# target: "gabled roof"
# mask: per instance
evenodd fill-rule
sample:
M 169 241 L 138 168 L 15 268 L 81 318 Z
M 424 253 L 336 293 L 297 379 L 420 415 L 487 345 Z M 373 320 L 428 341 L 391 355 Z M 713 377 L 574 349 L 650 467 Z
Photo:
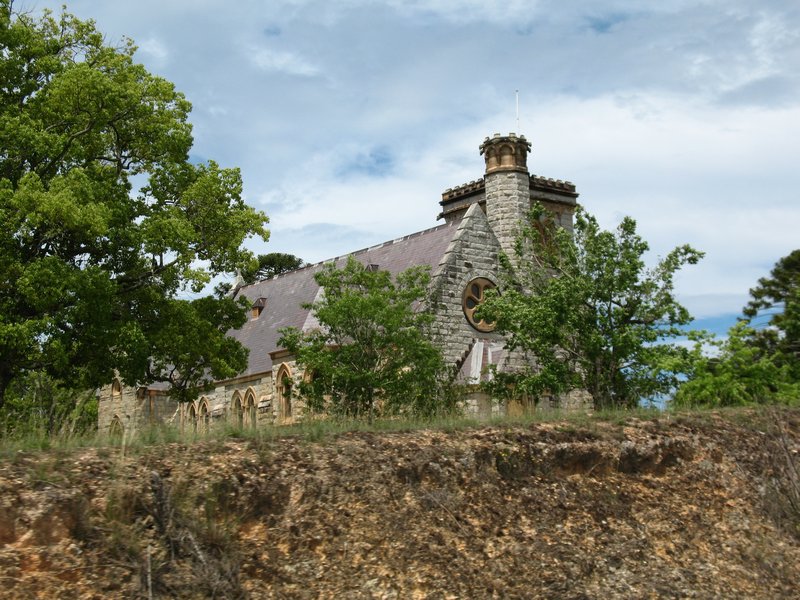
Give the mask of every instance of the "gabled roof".
M 432 272 L 441 261 L 459 223 L 455 221 L 332 259 L 311 265 L 241 288 L 237 296 L 248 298 L 252 303 L 264 298 L 264 307 L 259 317 L 247 321 L 241 329 L 233 331 L 229 334 L 250 350 L 247 369 L 240 376 L 250 375 L 270 371 L 273 365 L 269 353 L 278 349 L 279 329 L 286 327 L 303 328 L 310 316 L 310 311 L 302 308 L 301 304 L 314 302 L 321 288 L 314 279 L 314 274 L 320 271 L 325 264 L 332 262 L 341 267 L 350 255 L 366 265 L 374 265 L 395 275 L 404 270 L 417 265 L 430 266 Z

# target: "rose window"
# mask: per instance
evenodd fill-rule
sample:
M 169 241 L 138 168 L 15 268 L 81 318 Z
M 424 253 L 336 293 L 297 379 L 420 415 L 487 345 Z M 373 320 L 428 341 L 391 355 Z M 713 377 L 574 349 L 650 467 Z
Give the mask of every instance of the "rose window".
M 462 302 L 463 311 L 470 325 L 479 331 L 484 332 L 492 332 L 495 328 L 495 323 L 476 318 L 474 313 L 480 305 L 484 302 L 486 290 L 496 287 L 493 282 L 485 278 L 476 278 L 468 283 L 463 293 Z

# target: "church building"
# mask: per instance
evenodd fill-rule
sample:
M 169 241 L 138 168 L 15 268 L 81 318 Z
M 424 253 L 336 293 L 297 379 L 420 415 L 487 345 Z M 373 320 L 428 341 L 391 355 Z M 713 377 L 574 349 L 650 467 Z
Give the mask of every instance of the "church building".
M 150 423 L 171 422 L 192 429 L 206 429 L 212 420 L 224 419 L 241 426 L 289 423 L 303 418 L 304 404 L 292 384 L 303 376 L 291 355 L 277 344 L 281 327 L 295 327 L 305 331 L 319 326 L 310 310 L 301 306 L 319 299 L 322 291 L 313 276 L 329 262 L 343 266 L 349 255 L 371 268 L 387 270 L 394 275 L 415 265 L 430 266 L 435 341 L 440 344 L 446 360 L 457 368 L 462 384 L 477 384 L 490 364 L 507 371 L 535 359 L 505 350 L 503 337 L 492 330 L 494 325 L 474 318 L 475 308 L 482 302 L 484 291 L 497 285 L 500 251 L 512 255 L 519 224 L 536 200 L 549 210 L 558 224 L 571 231 L 578 193 L 572 183 L 529 174 L 527 160 L 531 145 L 524 136 L 511 135 L 487 137 L 479 147 L 485 161 L 484 177 L 444 191 L 440 203 L 440 225 L 343 256 L 288 272 L 241 288 L 237 294 L 250 300 L 250 317 L 242 328 L 229 333 L 250 350 L 247 368 L 233 379 L 215 382 L 215 387 L 193 403 L 179 405 L 167 397 L 163 388 L 157 386 L 128 388 L 116 380 L 100 391 L 99 430 L 114 433 L 132 431 Z M 499 410 L 512 411 L 515 407 L 494 405 L 478 391 L 465 398 L 465 411 L 484 415 Z M 580 393 L 553 400 L 554 404 L 563 407 L 584 402 Z

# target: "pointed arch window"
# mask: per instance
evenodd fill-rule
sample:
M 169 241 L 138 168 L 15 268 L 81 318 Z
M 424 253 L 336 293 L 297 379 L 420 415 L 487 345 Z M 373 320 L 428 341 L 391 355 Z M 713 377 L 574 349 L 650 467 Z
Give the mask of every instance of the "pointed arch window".
M 208 401 L 204 396 L 199 403 L 198 420 L 199 429 L 204 433 L 208 432 L 209 429 L 210 413 L 208 405 Z
M 121 441 L 124 436 L 124 426 L 119 416 L 118 415 L 114 415 L 110 423 L 109 428 L 109 436 L 112 440 L 117 441 Z
M 244 405 L 244 421 L 245 425 L 251 428 L 255 428 L 257 423 L 257 408 L 255 394 L 251 388 L 246 395 Z
M 279 418 L 283 420 L 288 419 L 292 417 L 292 404 L 293 380 L 289 369 L 286 365 L 282 365 L 278 372 L 276 382 L 276 390 L 278 398 L 278 408 Z
M 187 412 L 187 418 L 186 418 L 189 429 L 193 433 L 197 433 L 197 412 L 195 407 L 193 403 L 189 404 Z
M 232 397 L 231 406 L 231 415 L 232 423 L 235 427 L 242 428 L 244 424 L 243 421 L 244 417 L 243 406 L 240 392 L 237 390 Z

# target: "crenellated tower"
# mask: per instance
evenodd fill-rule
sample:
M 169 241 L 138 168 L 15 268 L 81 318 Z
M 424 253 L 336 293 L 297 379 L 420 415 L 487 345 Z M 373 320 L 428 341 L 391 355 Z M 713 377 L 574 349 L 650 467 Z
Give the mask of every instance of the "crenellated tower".
M 497 133 L 491 137 L 487 137 L 480 146 L 480 151 L 485 160 L 485 172 L 484 177 L 447 190 L 442 194 L 440 218 L 448 222 L 461 220 L 471 205 L 478 203 L 487 216 L 492 229 L 507 254 L 513 257 L 513 245 L 519 230 L 519 224 L 526 216 L 533 202 L 539 202 L 549 211 L 557 224 L 569 230 L 573 228 L 573 218 L 578 196 L 575 185 L 570 182 L 529 174 L 527 161 L 531 146 L 525 137 L 511 133 L 504 137 Z
M 504 252 L 509 256 L 513 256 L 514 243 L 519 233 L 520 223 L 531 206 L 530 179 L 527 164 L 527 156 L 532 146 L 524 136 L 518 136 L 511 132 L 507 137 L 497 134 L 484 140 L 480 147 L 480 152 L 484 156 L 486 168 L 484 177 L 485 187 L 485 205 L 488 221 Z

